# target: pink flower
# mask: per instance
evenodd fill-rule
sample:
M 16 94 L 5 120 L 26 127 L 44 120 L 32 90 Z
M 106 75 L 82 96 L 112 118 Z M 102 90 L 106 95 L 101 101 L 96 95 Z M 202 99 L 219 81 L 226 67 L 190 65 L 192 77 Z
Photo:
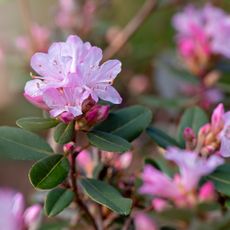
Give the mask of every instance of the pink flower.
M 38 205 L 32 206 L 29 208 L 24 212 L 25 206 L 24 199 L 21 193 L 15 193 L 14 191 L 6 189 L 0 189 L 0 201 L 1 205 L 0 212 L 0 229 L 15 230 L 21 230 L 25 229 L 25 228 L 33 230 L 32 226 L 38 226 L 39 221 L 40 219 L 41 211 L 41 207 Z
M 152 205 L 155 211 L 156 210 L 158 212 L 160 212 L 166 209 L 168 205 L 168 202 L 166 200 L 159 198 L 154 198 L 152 201 Z
M 178 165 L 180 172 L 181 182 L 183 186 L 186 191 L 190 191 L 196 188 L 201 177 L 209 174 L 213 171 L 220 165 L 224 163 L 223 159 L 215 155 L 211 156 L 207 159 L 199 157 L 197 153 L 193 152 L 186 151 L 175 148 L 169 148 L 165 155 L 166 159 L 173 161 Z
M 143 212 L 137 212 L 134 217 L 134 221 L 135 227 L 136 230 L 156 230 L 158 229 L 156 225 L 152 219 L 146 214 Z
M 178 33 L 177 37 L 176 37 L 179 49 L 182 55 L 186 57 L 196 56 L 201 54 L 208 56 L 211 54 L 219 54 L 224 56 L 228 58 L 230 57 L 230 43 L 228 38 L 230 33 L 230 16 L 228 15 L 222 10 L 213 6 L 210 4 L 206 4 L 202 9 L 198 9 L 191 5 L 187 6 L 183 11 L 176 14 L 173 18 L 172 22 L 174 26 Z
M 142 174 L 141 177 L 143 181 L 143 184 L 139 190 L 140 193 L 145 194 L 149 194 L 157 196 L 164 198 L 168 198 L 173 199 L 179 196 L 180 196 L 180 192 L 177 186 L 173 181 L 173 180 L 163 173 L 149 165 L 146 165 Z
M 49 110 L 51 116 L 55 117 L 59 116 L 63 113 L 68 113 L 68 117 L 71 117 L 71 113 L 74 118 L 82 114 L 82 103 L 91 97 L 96 102 L 98 102 L 99 98 L 117 104 L 121 103 L 122 99 L 116 90 L 112 86 L 113 81 L 121 70 L 121 63 L 117 60 L 110 60 L 100 65 L 99 64 L 102 59 L 102 52 L 100 48 L 93 46 L 88 42 L 84 43 L 82 41 L 79 37 L 72 35 L 68 37 L 66 42 L 56 42 L 49 48 L 48 53 L 35 53 L 31 59 L 31 67 L 41 76 L 33 76 L 34 79 L 26 83 L 24 95 L 27 99 L 38 107 Z

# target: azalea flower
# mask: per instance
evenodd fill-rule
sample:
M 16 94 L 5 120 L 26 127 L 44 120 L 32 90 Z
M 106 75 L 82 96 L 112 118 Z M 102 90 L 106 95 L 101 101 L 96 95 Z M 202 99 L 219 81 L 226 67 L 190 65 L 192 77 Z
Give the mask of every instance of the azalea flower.
M 68 37 L 66 42 L 56 42 L 49 48 L 48 53 L 35 53 L 31 59 L 31 66 L 36 71 L 39 76 L 33 76 L 34 79 L 26 83 L 24 95 L 29 101 L 40 108 L 48 110 L 51 116 L 55 117 L 59 116 L 63 113 L 71 114 L 74 118 L 82 114 L 83 110 L 82 106 L 85 101 L 89 99 L 94 101 L 96 103 L 100 99 L 111 102 L 118 105 L 122 100 L 118 92 L 112 87 L 112 83 L 121 70 L 121 63 L 117 60 L 110 60 L 100 65 L 102 58 L 102 50 L 96 46 L 92 46 L 89 42 L 84 42 L 77 36 L 72 35 Z
M 199 194 L 195 193 L 198 189 L 198 184 L 201 178 L 202 177 L 209 174 L 217 168 L 220 165 L 224 162 L 222 158 L 214 155 L 208 158 L 208 159 L 200 157 L 197 153 L 183 150 L 180 150 L 176 148 L 171 148 L 167 150 L 165 155 L 166 159 L 175 162 L 179 168 L 179 174 L 175 174 L 173 178 L 171 178 L 162 172 L 155 168 L 149 165 L 146 165 L 142 174 L 141 177 L 143 181 L 143 184 L 140 189 L 139 192 L 143 194 L 147 194 L 161 198 L 168 199 L 174 202 L 178 206 L 194 205 L 197 202 Z M 203 196 L 201 195 L 201 196 L 203 200 Z
M 174 27 L 178 33 L 176 38 L 180 52 L 183 56 L 187 57 L 203 55 L 209 56 L 212 54 L 218 54 L 230 58 L 229 40 L 230 28 L 230 16 L 220 9 L 211 5 L 212 4 L 206 4 L 201 10 L 191 5 L 187 6 L 183 11 L 176 14 L 173 18 L 172 22 Z

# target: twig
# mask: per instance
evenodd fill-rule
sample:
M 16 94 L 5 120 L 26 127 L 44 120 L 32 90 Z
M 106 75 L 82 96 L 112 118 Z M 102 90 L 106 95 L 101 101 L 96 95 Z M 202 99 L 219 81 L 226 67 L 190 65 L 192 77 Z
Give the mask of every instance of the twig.
M 95 230 L 99 230 L 99 229 L 94 219 L 94 218 L 90 212 L 87 207 L 82 201 L 79 196 L 79 194 L 78 187 L 76 182 L 77 180 L 76 175 L 77 177 L 76 168 L 76 162 L 75 162 L 78 152 L 76 152 L 71 154 L 71 182 L 73 191 L 75 194 L 75 201 L 86 214 L 89 219 L 92 223 Z
M 117 34 L 112 42 L 106 49 L 104 52 L 103 59 L 103 61 L 107 60 L 114 56 L 127 42 L 132 36 L 151 14 L 157 7 L 157 0 L 146 0 L 145 4 L 143 6 L 137 13 L 132 20 L 128 23 L 124 29 Z
M 111 213 L 106 219 L 103 224 L 104 229 L 106 229 L 111 225 L 113 221 L 119 217 L 120 216 L 116 213 Z
M 130 215 L 128 219 L 126 219 L 125 223 L 122 229 L 123 230 L 128 230 L 132 222 L 132 216 Z

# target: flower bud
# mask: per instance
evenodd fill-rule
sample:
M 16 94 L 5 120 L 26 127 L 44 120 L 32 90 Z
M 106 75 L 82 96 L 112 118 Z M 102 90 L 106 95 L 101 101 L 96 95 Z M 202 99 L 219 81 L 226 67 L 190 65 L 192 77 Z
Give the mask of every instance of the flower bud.
M 72 113 L 67 112 L 63 112 L 60 116 L 59 118 L 63 123 L 67 124 L 71 122 L 73 119 L 74 121 L 74 117 Z
M 156 226 L 154 221 L 146 214 L 143 212 L 140 212 L 136 213 L 134 217 L 135 229 L 138 230 L 156 230 L 157 228 L 157 226 Z
M 215 199 L 215 191 L 214 186 L 212 182 L 209 181 L 207 182 L 200 188 L 199 195 L 199 199 L 201 202 L 206 201 L 211 201 Z
M 101 121 L 105 120 L 107 118 L 109 111 L 109 109 L 110 107 L 106 105 L 107 106 L 96 105 L 94 106 L 86 113 L 85 118 L 87 122 L 88 125 L 91 126 L 96 124 L 100 122 Z
M 166 209 L 167 207 L 167 203 L 164 199 L 158 198 L 156 198 L 152 200 L 152 205 L 155 211 L 156 210 L 158 212 L 160 212 Z
M 39 205 L 34 205 L 26 209 L 26 210 L 24 214 L 24 221 L 27 228 L 33 230 L 37 229 L 37 227 L 40 221 L 41 217 L 42 207 Z
M 184 129 L 183 136 L 185 140 L 185 141 L 189 141 L 190 142 L 195 138 L 195 134 L 192 128 L 188 127 Z
M 75 147 L 75 146 L 74 142 L 70 142 L 66 144 L 63 146 L 63 149 L 64 153 L 70 153 L 74 151 Z

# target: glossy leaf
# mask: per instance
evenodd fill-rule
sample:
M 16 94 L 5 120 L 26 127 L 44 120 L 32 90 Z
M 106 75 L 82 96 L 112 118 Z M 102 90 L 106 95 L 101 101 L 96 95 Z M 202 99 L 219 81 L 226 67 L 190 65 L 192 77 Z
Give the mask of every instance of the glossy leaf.
M 130 213 L 132 204 L 132 200 L 131 199 L 122 197 L 120 193 L 113 187 L 105 182 L 94 179 L 82 179 L 80 180 L 80 184 L 82 187 L 84 192 L 92 199 L 96 202 L 100 204 L 105 206 L 113 211 L 118 213 L 122 215 L 127 215 Z
M 192 107 L 194 108 L 190 108 L 185 111 L 181 119 L 178 130 L 178 140 L 180 144 L 184 144 L 184 140 L 183 135 L 184 129 L 188 127 L 192 128 L 195 133 L 197 134 L 201 126 L 209 122 L 209 120 L 205 111 L 198 107 Z
M 167 134 L 159 129 L 152 127 L 150 127 L 146 129 L 147 133 L 156 143 L 157 144 L 161 147 L 166 148 L 170 146 L 175 146 L 180 147 L 179 143 L 177 141 Z
M 21 128 L 26 129 L 24 130 L 34 131 L 38 131 L 48 129 L 56 126 L 59 122 L 58 120 L 50 118 L 34 117 L 24 117 L 26 118 L 21 118 L 16 121 L 16 124 Z
M 149 109 L 142 106 L 132 106 L 127 108 L 121 109 L 115 112 L 111 112 L 106 120 L 97 126 L 95 129 L 100 131 L 109 132 L 112 134 L 119 136 L 129 141 L 132 141 L 140 135 L 150 123 L 152 118 L 152 113 Z
M 87 134 L 90 143 L 95 146 L 102 150 L 114 152 L 123 152 L 129 150 L 131 146 L 129 142 L 128 142 L 124 139 L 120 137 L 109 133 L 98 131 L 92 131 Z
M 49 192 L 46 199 L 44 209 L 45 207 L 45 211 L 48 216 L 54 216 L 58 214 L 62 211 L 67 207 L 68 207 L 73 200 L 74 198 L 74 194 L 71 190 L 67 189 L 60 188 L 56 188 Z
M 215 187 L 219 192 L 224 194 L 228 196 L 230 196 L 230 165 L 229 162 L 218 167 L 213 173 L 206 177 L 214 183 Z
M 33 186 L 38 189 L 51 189 L 55 187 L 64 181 L 68 174 L 69 170 L 69 163 L 67 159 L 62 155 L 60 154 L 55 154 L 57 155 L 50 156 L 43 159 L 34 164 L 31 169 L 29 173 L 29 178 Z
M 64 144 L 69 142 L 73 139 L 74 135 L 74 123 L 72 122 L 68 124 L 66 124 L 62 123 L 58 125 L 56 129 L 55 128 L 54 138 L 56 142 L 60 144 Z
M 6 158 L 20 160 L 38 160 L 47 156 L 53 153 L 53 151 L 46 141 L 37 135 L 33 133 L 20 129 L 21 128 L 2 126 L 4 127 L 0 127 L 0 156 Z

